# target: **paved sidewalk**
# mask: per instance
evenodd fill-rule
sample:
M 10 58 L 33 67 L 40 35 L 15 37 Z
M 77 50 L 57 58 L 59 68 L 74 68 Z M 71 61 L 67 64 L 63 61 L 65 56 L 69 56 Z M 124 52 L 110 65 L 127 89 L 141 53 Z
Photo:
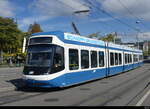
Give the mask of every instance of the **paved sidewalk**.
M 23 67 L 14 67 L 10 68 L 0 68 L 0 92 L 8 91 L 13 90 L 14 90 L 18 87 L 15 87 L 18 85 L 19 81 L 21 81 Z

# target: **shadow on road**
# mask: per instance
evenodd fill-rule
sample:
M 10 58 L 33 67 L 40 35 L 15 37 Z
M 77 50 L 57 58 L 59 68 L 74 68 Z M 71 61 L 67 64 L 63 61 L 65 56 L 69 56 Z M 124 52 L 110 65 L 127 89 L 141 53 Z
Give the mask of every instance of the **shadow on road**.
M 40 92 L 50 92 L 57 91 L 61 91 L 76 87 L 81 86 L 85 84 L 86 84 L 96 81 L 101 80 L 99 79 L 98 79 L 90 81 L 87 82 L 74 85 L 62 88 L 57 87 L 55 88 L 43 88 L 33 87 L 29 87 L 25 85 L 22 78 L 17 78 L 19 79 L 15 79 L 7 81 L 5 82 L 9 82 L 17 88 L 15 89 L 16 91 L 31 92 L 35 93 Z
M 32 87 L 28 87 L 26 86 L 21 78 L 17 79 L 15 79 L 7 81 L 8 82 L 9 82 L 17 88 L 14 90 L 18 91 L 29 92 L 36 92 L 34 93 L 39 92 L 46 92 L 59 91 L 63 90 L 63 88 L 44 88 Z

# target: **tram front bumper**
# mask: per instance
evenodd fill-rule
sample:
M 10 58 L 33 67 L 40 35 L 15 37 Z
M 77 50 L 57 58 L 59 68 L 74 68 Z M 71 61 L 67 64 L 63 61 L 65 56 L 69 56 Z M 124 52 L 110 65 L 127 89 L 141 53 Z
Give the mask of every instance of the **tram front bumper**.
M 33 87 L 37 87 L 46 88 L 57 87 L 49 82 L 51 81 L 42 81 L 29 79 L 24 79 L 23 81 L 26 86 Z

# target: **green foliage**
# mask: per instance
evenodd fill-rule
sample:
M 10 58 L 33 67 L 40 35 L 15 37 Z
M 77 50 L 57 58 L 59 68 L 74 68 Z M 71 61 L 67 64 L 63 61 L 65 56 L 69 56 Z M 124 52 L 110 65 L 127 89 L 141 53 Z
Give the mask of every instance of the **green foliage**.
M 18 29 L 17 23 L 11 18 L 6 18 L 0 17 L 0 63 L 3 63 L 3 59 L 4 60 L 10 57 L 14 58 L 18 56 L 22 58 L 21 59 L 25 60 L 26 53 L 23 53 L 21 52 L 22 48 L 23 41 L 24 37 L 26 37 L 28 42 L 28 39 L 32 33 L 41 32 L 42 32 L 42 29 L 41 29 L 39 24 L 35 23 L 32 26 L 31 24 L 29 30 L 31 31 L 25 32 L 23 33 L 22 31 Z
M 13 21 L 14 20 L 10 18 L 6 18 L 0 17 L 0 50 L 4 50 L 2 51 L 11 53 L 16 52 L 16 50 L 20 47 L 21 47 L 22 42 L 21 42 L 23 38 L 22 37 L 22 32 L 18 29 L 17 24 Z
M 98 38 L 100 35 L 99 36 L 100 32 L 97 32 L 89 35 L 87 36 L 90 38 L 94 38 L 92 37 Z
M 108 34 L 108 35 L 99 39 L 100 40 L 106 41 L 109 42 L 113 42 L 114 40 L 115 35 L 111 34 Z
M 148 51 L 143 51 L 143 56 L 148 56 L 149 52 L 148 54 Z
M 29 38 L 31 35 L 32 34 L 28 32 L 24 32 L 23 35 L 24 37 Z
M 4 56 L 4 60 L 5 60 L 11 57 L 12 58 L 14 59 L 15 58 L 18 56 L 21 58 L 19 59 L 23 59 L 21 60 L 25 61 L 26 55 L 27 53 L 26 52 L 24 53 L 21 52 L 21 49 L 18 49 L 16 53 L 10 53 L 12 54 L 8 53 L 4 53 L 3 56 Z
M 143 51 L 143 56 L 150 56 L 150 49 L 147 50 L 149 51 Z
M 115 34 L 109 34 L 103 37 L 99 38 L 100 36 L 100 34 L 99 36 L 100 32 L 96 32 L 96 33 L 91 34 L 86 37 L 93 38 L 98 38 L 100 40 L 106 41 L 109 42 L 113 42 L 115 37 Z

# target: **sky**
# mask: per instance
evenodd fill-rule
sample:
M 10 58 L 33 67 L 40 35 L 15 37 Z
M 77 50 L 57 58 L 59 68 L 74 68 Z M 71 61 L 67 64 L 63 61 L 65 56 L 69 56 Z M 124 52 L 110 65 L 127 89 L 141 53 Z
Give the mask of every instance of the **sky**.
M 137 35 L 139 41 L 148 40 L 150 40 L 150 8 L 149 3 L 150 5 L 150 0 L 0 0 L 0 16 L 5 17 L 9 17 L 13 18 L 17 21 L 19 29 L 20 29 L 26 33 L 28 29 L 30 24 L 32 24 L 36 22 L 41 25 L 41 27 L 44 32 L 53 31 L 57 31 L 57 30 L 65 32 L 74 32 L 72 26 L 71 27 L 71 22 L 75 23 L 82 36 L 86 36 L 91 34 L 93 33 L 100 32 L 100 35 L 103 36 L 107 34 L 116 32 L 121 39 L 125 42 L 133 42 L 137 41 Z M 89 10 L 89 12 L 87 13 L 81 13 L 75 14 L 76 11 L 81 11 L 83 10 Z

